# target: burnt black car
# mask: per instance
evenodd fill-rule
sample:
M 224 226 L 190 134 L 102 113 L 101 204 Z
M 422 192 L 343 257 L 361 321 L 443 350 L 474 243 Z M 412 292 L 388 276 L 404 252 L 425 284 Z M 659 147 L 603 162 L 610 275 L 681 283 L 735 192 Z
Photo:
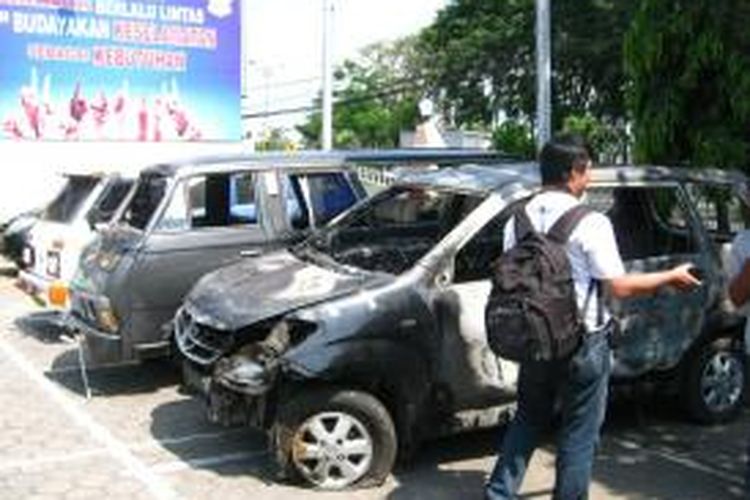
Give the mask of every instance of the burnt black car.
M 458 158 L 497 158 L 497 154 L 478 151 L 396 151 L 261 153 L 207 157 L 153 166 L 142 171 L 133 194 L 124 208 L 83 254 L 71 288 L 70 328 L 84 334 L 87 359 L 93 365 L 117 364 L 167 356 L 171 350 L 171 321 L 184 296 L 199 277 L 208 272 L 231 263 L 252 258 L 296 243 L 366 196 L 355 169 L 367 166 L 414 166 L 454 161 Z
M 483 312 L 490 290 L 489 269 L 502 250 L 503 233 L 512 203 L 537 190 L 539 182 L 536 164 L 512 164 L 494 168 L 469 166 L 410 176 L 343 215 L 299 246 L 217 270 L 198 281 L 175 318 L 176 338 L 183 357 L 186 382 L 207 396 L 209 418 L 225 424 L 243 424 L 269 430 L 275 456 L 285 472 L 324 489 L 373 484 L 385 479 L 398 451 L 409 452 L 424 438 L 502 422 L 514 401 L 517 366 L 492 354 L 486 343 Z M 585 202 L 611 217 L 626 268 L 650 272 L 690 261 L 704 272 L 702 286 L 685 293 L 665 288 L 652 296 L 615 302 L 626 335 L 615 352 L 614 381 L 659 380 L 696 421 L 711 422 L 728 420 L 741 409 L 746 387 L 742 330 L 744 320 L 728 307 L 722 257 L 734 231 L 745 227 L 742 197 L 747 182 L 743 176 L 716 171 L 697 172 L 677 169 L 620 167 L 596 169 Z

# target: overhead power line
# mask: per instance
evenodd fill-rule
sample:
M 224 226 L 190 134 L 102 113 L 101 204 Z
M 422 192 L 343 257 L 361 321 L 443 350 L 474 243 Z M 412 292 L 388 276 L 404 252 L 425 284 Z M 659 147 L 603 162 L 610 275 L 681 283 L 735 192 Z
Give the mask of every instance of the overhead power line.
M 313 77 L 303 78 L 291 80 L 273 81 L 265 82 L 264 78 L 251 79 L 252 83 L 248 82 L 248 88 L 260 92 L 264 91 L 266 87 L 273 89 L 295 86 L 299 86 L 306 83 L 318 83 L 321 79 L 320 75 Z M 243 93 L 242 97 L 247 97 L 247 95 Z
M 397 95 L 407 91 L 420 89 L 417 83 L 412 81 L 407 85 L 395 85 L 387 87 L 380 91 L 367 94 L 360 96 L 336 100 L 334 104 L 337 106 L 344 106 L 351 105 Z M 302 106 L 283 108 L 273 110 L 250 113 L 246 113 L 242 115 L 243 119 L 259 118 L 289 114 L 294 114 L 302 112 L 315 111 L 321 108 L 317 105 Z

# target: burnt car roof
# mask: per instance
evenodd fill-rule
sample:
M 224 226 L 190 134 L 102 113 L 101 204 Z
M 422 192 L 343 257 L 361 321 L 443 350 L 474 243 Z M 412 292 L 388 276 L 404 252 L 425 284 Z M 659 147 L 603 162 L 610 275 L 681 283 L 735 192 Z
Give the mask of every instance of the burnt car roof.
M 203 156 L 155 165 L 144 169 L 144 175 L 183 176 L 222 171 L 229 165 L 235 170 L 267 170 L 271 168 L 310 169 L 337 169 L 356 164 L 366 164 L 373 165 L 395 163 L 402 165 L 426 165 L 430 164 L 451 165 L 466 163 L 480 163 L 508 161 L 514 157 L 503 153 L 494 151 L 455 149 L 397 149 L 389 150 L 314 151 L 249 153 Z
M 482 165 L 468 165 L 425 172 L 414 172 L 400 179 L 400 184 L 412 184 L 430 186 L 440 188 L 488 193 L 514 183 L 528 189 L 539 185 L 541 181 L 538 164 L 530 162 L 517 162 L 515 163 L 503 163 L 492 166 Z M 660 182 L 694 182 L 712 184 L 737 185 L 748 185 L 748 177 L 737 171 L 722 170 L 713 168 L 699 169 L 684 167 L 671 167 L 625 165 L 596 167 L 592 171 L 592 180 L 596 182 L 624 184 L 636 184 Z

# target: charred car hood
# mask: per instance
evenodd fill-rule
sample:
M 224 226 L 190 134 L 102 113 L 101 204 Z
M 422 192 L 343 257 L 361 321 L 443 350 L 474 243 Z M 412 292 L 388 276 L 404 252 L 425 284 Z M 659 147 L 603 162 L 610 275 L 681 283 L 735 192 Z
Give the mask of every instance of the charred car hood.
M 324 267 L 312 261 L 303 260 L 288 251 L 280 251 L 269 255 L 240 262 L 207 274 L 195 286 L 185 300 L 186 307 L 196 320 L 222 330 L 236 330 L 263 320 L 307 306 L 347 295 L 390 278 L 380 275 L 363 272 L 354 274 L 328 265 Z

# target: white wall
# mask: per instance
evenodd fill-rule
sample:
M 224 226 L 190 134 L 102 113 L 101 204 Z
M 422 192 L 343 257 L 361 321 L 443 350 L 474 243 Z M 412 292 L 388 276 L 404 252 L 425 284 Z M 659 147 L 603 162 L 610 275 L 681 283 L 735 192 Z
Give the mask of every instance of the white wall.
M 60 172 L 81 170 L 118 171 L 128 170 L 136 172 L 144 167 L 160 162 L 203 155 L 240 152 L 243 146 L 238 142 L 195 143 L 177 142 L 171 143 L 87 142 L 52 142 L 0 141 L 0 224 L 16 214 L 42 205 L 52 197 L 61 184 Z

